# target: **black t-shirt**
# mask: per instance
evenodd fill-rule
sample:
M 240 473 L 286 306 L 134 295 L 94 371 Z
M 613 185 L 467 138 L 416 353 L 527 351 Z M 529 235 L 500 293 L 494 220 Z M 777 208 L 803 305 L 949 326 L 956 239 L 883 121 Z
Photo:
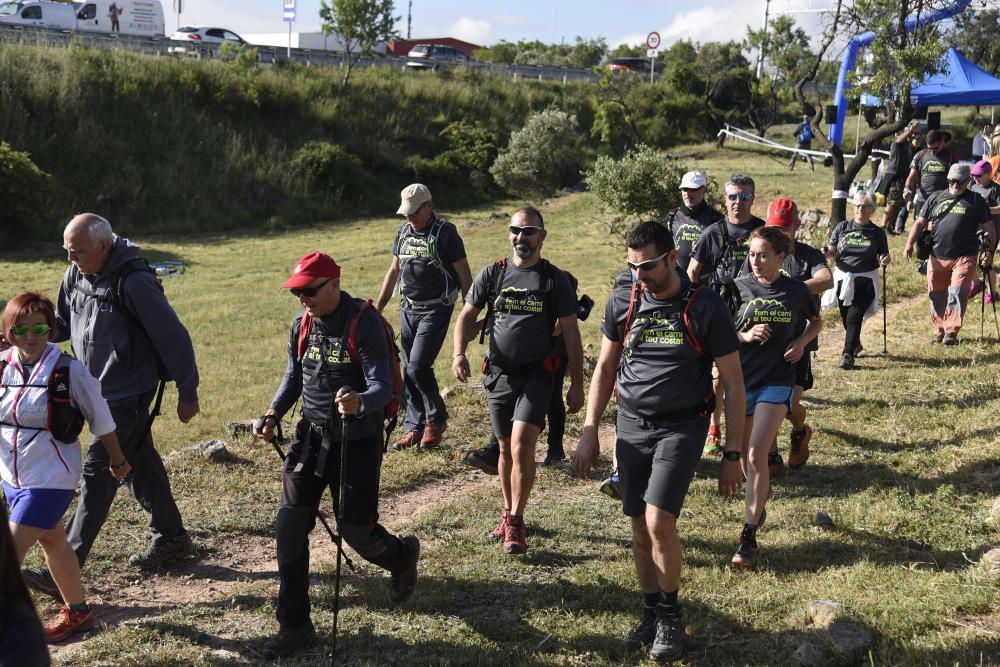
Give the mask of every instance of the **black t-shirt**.
M 989 208 L 1000 206 L 1000 184 L 993 181 L 988 182 L 986 187 L 981 186 L 973 180 L 970 189 L 983 197 Z M 990 214 L 995 225 L 1000 223 L 1000 214 Z
M 724 218 L 723 214 L 703 202 L 694 212 L 683 204 L 678 208 L 671 217 L 671 230 L 677 250 L 677 264 L 686 272 L 691 258 L 693 246 L 699 239 L 703 230 L 710 225 L 720 221 Z
M 748 238 L 754 229 L 764 226 L 765 220 L 752 216 L 746 224 L 734 225 L 727 218 L 723 223 L 711 225 L 705 229 L 694 247 L 692 257 L 700 263 L 701 274 L 698 280 L 703 283 L 731 282 L 739 272 L 747 257 L 749 249 Z M 712 278 L 712 267 L 716 267 L 715 278 Z
M 301 360 L 302 382 L 302 416 L 314 424 L 332 426 L 335 441 L 339 438 L 339 413 L 333 401 L 338 390 L 345 386 L 360 393 L 368 387 L 362 370 L 352 364 L 346 345 L 347 325 L 359 306 L 346 292 L 341 292 L 341 299 L 337 308 L 330 314 L 313 320 L 313 327 Z M 374 312 L 367 312 L 358 324 L 357 341 L 361 363 L 388 358 L 385 333 Z M 351 421 L 350 439 L 360 438 L 381 431 L 382 413 L 376 410 L 357 421 Z M 301 321 L 300 315 L 292 324 L 289 343 L 292 350 L 296 349 Z
M 900 143 L 894 141 L 890 148 L 889 155 L 886 165 L 885 178 L 888 183 L 897 180 L 905 179 L 908 174 L 913 157 L 911 142 L 909 139 Z
M 765 386 L 794 386 L 795 366 L 784 359 L 784 354 L 789 344 L 803 332 L 809 319 L 818 315 L 819 311 L 805 284 L 782 274 L 770 285 L 759 282 L 754 275 L 740 276 L 735 282 L 741 303 L 736 317 L 736 330 L 745 332 L 758 324 L 769 324 L 771 328 L 771 337 L 763 344 L 755 342 L 740 344 L 740 355 L 745 385 L 748 390 L 755 390 Z
M 703 350 L 699 355 L 686 335 L 683 319 L 683 297 L 689 293 L 690 283 L 682 274 L 681 288 L 675 296 L 665 300 L 657 300 L 647 292 L 643 292 L 641 303 L 632 319 L 631 334 L 637 337 L 630 351 L 627 344 L 617 375 L 618 405 L 632 415 L 652 420 L 672 413 L 683 412 L 697 408 L 712 391 L 711 368 L 712 360 L 738 350 L 739 345 L 728 309 L 719 296 L 710 289 L 702 288 L 690 302 L 688 313 L 691 334 Z M 617 283 L 606 305 L 601 325 L 602 334 L 610 341 L 623 342 L 631 294 L 631 285 Z
M 486 307 L 494 272 L 503 272 L 503 279 L 494 302 L 494 318 L 488 357 L 502 368 L 520 367 L 540 361 L 551 353 L 554 341 L 552 333 L 556 319 L 577 314 L 577 300 L 569 281 L 561 270 L 543 260 L 526 269 L 518 268 L 509 257 L 503 269 L 495 263 L 486 267 L 476 276 L 466 301 L 481 310 Z
M 956 259 L 963 256 L 976 255 L 979 249 L 978 233 L 983 223 L 991 220 L 986 201 L 977 193 L 967 189 L 960 197 L 955 197 L 946 190 L 932 194 L 925 203 L 920 216 L 930 221 L 932 225 L 932 236 L 934 243 L 932 250 L 933 256 L 939 259 Z
M 919 172 L 919 188 L 925 197 L 937 191 L 948 190 L 947 175 L 951 164 L 958 161 L 951 149 L 945 149 L 935 154 L 925 147 L 914 156 L 912 166 Z
M 420 232 L 415 232 L 407 221 L 398 228 L 392 247 L 394 256 L 400 259 L 400 292 L 406 299 L 414 301 L 428 301 L 441 298 L 456 289 L 458 280 L 452 264 L 466 258 L 465 246 L 454 224 L 436 217 L 433 222 Z M 437 227 L 436 242 L 436 262 L 431 250 L 431 232 Z
M 845 220 L 838 224 L 830 234 L 829 245 L 836 248 L 836 266 L 842 271 L 856 273 L 870 272 L 879 269 L 879 257 L 889 253 L 887 236 L 884 230 L 871 223 L 861 224 L 853 220 Z

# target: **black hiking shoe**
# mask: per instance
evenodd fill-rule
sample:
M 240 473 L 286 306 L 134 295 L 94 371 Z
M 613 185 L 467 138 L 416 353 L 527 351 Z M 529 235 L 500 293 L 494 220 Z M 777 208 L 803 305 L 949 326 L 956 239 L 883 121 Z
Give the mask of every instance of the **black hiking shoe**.
M 957 333 L 953 332 L 949 332 L 944 335 L 942 342 L 946 346 L 954 346 L 959 344 Z
M 630 650 L 634 650 L 650 644 L 654 641 L 656 634 L 657 617 L 656 616 L 656 607 L 650 607 L 643 604 L 641 621 L 628 636 L 625 641 L 626 648 Z
M 467 464 L 478 469 L 487 474 L 492 475 L 498 475 L 498 468 L 499 452 L 486 447 L 471 450 L 466 456 L 465 460 Z
M 21 568 L 21 574 L 25 582 L 30 588 L 47 595 L 60 603 L 64 602 L 62 596 L 47 567 L 43 566 L 37 569 Z
M 315 643 L 317 638 L 313 624 L 299 628 L 282 628 L 278 634 L 265 642 L 262 653 L 265 659 L 272 660 L 290 655 L 299 649 L 308 647 Z
M 544 460 L 540 465 L 545 466 L 545 467 L 565 461 L 566 457 L 565 453 L 561 448 L 556 450 L 550 448 Z
M 839 366 L 842 369 L 846 370 L 850 370 L 854 368 L 854 359 L 853 355 L 845 351 L 842 355 Z
M 405 537 L 401 540 L 407 552 L 408 558 L 407 564 L 399 572 L 391 574 L 390 597 L 392 602 L 398 604 L 403 602 L 409 598 L 414 590 L 417 579 L 417 567 L 420 550 L 420 541 L 413 535 Z
M 668 607 L 661 604 L 656 607 L 656 629 L 652 647 L 650 653 L 652 659 L 660 662 L 676 660 L 682 656 L 684 651 L 684 626 L 681 618 L 680 607 Z
M 738 548 L 731 561 L 733 565 L 749 569 L 756 568 L 758 553 L 758 546 L 756 538 L 757 527 L 745 525 L 742 532 Z
M 161 540 L 151 544 L 144 551 L 129 557 L 128 561 L 130 565 L 143 569 L 156 568 L 186 557 L 194 552 L 194 545 L 189 535 L 186 533 L 178 537 L 167 540 Z

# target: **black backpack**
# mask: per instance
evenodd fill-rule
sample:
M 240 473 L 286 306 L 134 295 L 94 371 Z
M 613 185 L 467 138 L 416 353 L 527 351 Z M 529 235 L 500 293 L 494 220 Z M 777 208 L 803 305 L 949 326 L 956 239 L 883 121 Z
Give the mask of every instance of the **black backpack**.
M 70 393 L 70 362 L 72 358 L 65 353 L 61 353 L 46 385 L 3 385 L 2 378 L 8 364 L 7 358 L 0 359 L 0 390 L 9 387 L 46 387 L 48 402 L 47 430 L 51 433 L 54 439 L 65 444 L 70 444 L 76 441 L 83 428 L 84 416 L 80 409 L 72 405 Z

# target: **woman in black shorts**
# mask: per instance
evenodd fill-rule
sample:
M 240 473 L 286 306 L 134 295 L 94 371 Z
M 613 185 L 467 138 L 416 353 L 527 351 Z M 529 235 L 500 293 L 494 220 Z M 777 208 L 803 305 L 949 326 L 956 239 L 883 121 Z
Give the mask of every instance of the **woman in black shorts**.
M 755 567 L 757 559 L 756 531 L 765 519 L 764 507 L 769 491 L 768 451 L 783 421 L 790 411 L 796 364 L 803 356 L 807 344 L 818 335 L 821 325 L 817 307 L 807 287 L 801 282 L 781 273 L 782 264 L 794 247 L 786 234 L 774 226 L 755 229 L 750 236 L 749 259 L 752 272 L 735 280 L 740 302 L 735 324 L 741 345 L 740 354 L 746 392 L 746 419 L 743 432 L 742 457 L 746 481 L 744 526 L 738 550 L 731 560 L 734 565 L 751 568 Z

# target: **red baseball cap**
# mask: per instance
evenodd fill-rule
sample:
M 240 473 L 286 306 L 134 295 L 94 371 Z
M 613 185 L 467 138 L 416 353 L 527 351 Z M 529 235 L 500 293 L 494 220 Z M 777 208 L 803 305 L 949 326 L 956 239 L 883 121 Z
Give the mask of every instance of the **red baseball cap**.
M 766 226 L 789 227 L 793 226 L 797 211 L 795 203 L 789 199 L 775 199 L 769 206 L 766 221 Z
M 341 269 L 332 258 L 325 254 L 318 252 L 312 252 L 302 257 L 295 265 L 289 278 L 281 287 L 286 288 L 301 288 L 307 286 L 318 278 L 340 278 Z

